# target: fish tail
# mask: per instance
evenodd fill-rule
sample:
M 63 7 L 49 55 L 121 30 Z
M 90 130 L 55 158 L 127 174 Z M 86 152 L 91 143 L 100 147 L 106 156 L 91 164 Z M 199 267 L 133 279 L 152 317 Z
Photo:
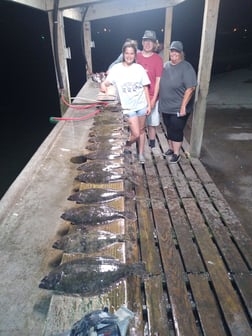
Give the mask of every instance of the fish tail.
M 137 217 L 135 213 L 129 211 L 125 211 L 124 214 L 125 218 L 130 219 L 128 220 L 133 220 L 133 221 L 137 219 Z
M 130 266 L 132 266 L 131 269 L 131 274 L 134 275 L 141 276 L 146 275 L 146 273 L 145 264 L 141 262 L 137 262 L 139 263 L 135 263 Z
M 133 191 L 129 192 L 125 192 L 125 197 L 129 199 L 134 199 L 135 197 L 135 192 Z

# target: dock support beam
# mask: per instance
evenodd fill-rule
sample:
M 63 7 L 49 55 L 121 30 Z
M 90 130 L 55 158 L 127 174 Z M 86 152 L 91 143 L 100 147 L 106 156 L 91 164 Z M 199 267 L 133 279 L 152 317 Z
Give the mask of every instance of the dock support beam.
M 66 101 L 70 102 L 71 93 L 70 92 L 69 75 L 68 73 L 67 58 L 70 58 L 69 51 L 66 47 L 65 35 L 64 26 L 64 20 L 63 13 L 60 9 L 58 12 L 58 22 L 57 27 L 58 31 L 57 32 L 58 36 L 57 41 L 58 54 L 60 71 L 62 78 L 63 88 L 64 89 L 60 88 L 60 84 L 56 68 L 55 70 L 57 78 L 57 84 L 60 95 L 63 91 Z M 54 43 L 53 25 L 55 24 L 53 21 L 53 16 L 52 11 L 48 13 L 50 31 L 51 33 L 52 47 L 54 58 L 54 64 L 56 64 L 55 58 L 56 54 L 54 48 Z M 60 102 L 61 116 L 65 113 L 67 107 L 63 105 L 61 101 Z
M 206 111 L 206 100 L 208 93 L 211 74 L 212 65 L 214 49 L 218 16 L 220 0 L 205 0 L 205 4 L 203 24 L 201 42 L 201 47 L 199 63 L 198 69 L 198 85 L 196 91 L 195 107 L 193 116 L 192 127 L 190 142 L 190 152 L 191 156 L 195 157 L 199 157 L 201 150 Z
M 171 41 L 171 31 L 173 15 L 173 7 L 168 7 L 167 9 L 166 7 L 165 24 L 164 41 L 163 40 L 164 46 L 164 54 L 163 61 L 166 62 L 168 61 L 169 57 L 169 48 Z

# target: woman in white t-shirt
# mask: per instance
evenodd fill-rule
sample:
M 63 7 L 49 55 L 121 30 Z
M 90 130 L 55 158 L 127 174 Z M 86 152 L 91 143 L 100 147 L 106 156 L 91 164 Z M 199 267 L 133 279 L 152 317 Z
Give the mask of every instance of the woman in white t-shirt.
M 134 142 L 138 141 L 139 159 L 140 163 L 144 163 L 144 156 L 143 156 L 145 136 L 145 126 L 146 116 L 150 114 L 151 108 L 148 88 L 150 81 L 144 68 L 140 65 L 135 63 L 137 51 L 135 43 L 129 41 L 124 43 L 122 50 L 123 56 L 123 62 L 116 64 L 111 68 L 105 81 L 101 83 L 101 91 L 106 92 L 108 86 L 112 84 L 116 86 L 119 96 L 124 115 L 128 118 L 128 122 L 130 129 L 130 137 L 125 146 L 124 153 L 130 153 L 130 147 Z

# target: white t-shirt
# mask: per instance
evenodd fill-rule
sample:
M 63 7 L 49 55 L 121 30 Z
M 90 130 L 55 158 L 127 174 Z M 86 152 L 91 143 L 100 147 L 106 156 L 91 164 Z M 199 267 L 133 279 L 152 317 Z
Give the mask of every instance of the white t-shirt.
M 112 84 L 116 85 L 120 99 L 122 108 L 124 113 L 141 110 L 147 106 L 147 102 L 144 90 L 144 86 L 149 85 L 150 81 L 147 74 L 145 70 L 141 65 L 134 63 L 129 66 L 124 66 L 123 63 L 118 63 L 113 66 L 110 70 L 108 75 L 106 79 Z

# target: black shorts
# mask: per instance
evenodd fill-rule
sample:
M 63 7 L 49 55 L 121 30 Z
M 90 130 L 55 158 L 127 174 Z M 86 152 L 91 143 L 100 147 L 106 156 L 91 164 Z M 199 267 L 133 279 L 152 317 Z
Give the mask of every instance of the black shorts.
M 167 139 L 173 141 L 178 142 L 182 142 L 183 140 L 184 134 L 184 130 L 189 114 L 188 114 L 183 117 L 177 117 L 177 115 L 172 114 L 162 113 L 163 121 L 166 128 L 167 134 Z

